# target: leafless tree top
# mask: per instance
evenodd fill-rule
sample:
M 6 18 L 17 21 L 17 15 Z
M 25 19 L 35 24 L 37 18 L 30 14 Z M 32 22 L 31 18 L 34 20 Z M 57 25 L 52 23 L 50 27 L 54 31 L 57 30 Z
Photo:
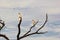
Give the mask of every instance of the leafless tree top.
M 18 27 L 17 40 L 19 40 L 26 37 L 36 34 L 42 34 L 46 33 L 46 31 L 44 32 L 39 32 L 39 30 L 40 30 L 44 27 L 48 20 L 48 15 L 46 13 L 46 19 L 44 23 L 43 25 L 42 23 L 42 26 L 38 28 L 35 32 L 29 33 L 33 30 L 31 29 L 34 28 L 37 24 L 39 21 L 32 20 L 32 24 L 33 24 L 27 32 L 22 36 L 20 36 L 21 32 L 21 28 L 20 27 L 22 20 L 22 16 L 19 12 L 18 14 L 18 21 L 19 19 Z M 6 35 L 0 34 L 0 37 L 2 37 L 6 39 L 6 40 L 10 40 L 9 39 Z M 3 24 L 0 19 L 0 22 L 3 26 L 2 27 L 6 26 L 5 25 L 4 21 Z

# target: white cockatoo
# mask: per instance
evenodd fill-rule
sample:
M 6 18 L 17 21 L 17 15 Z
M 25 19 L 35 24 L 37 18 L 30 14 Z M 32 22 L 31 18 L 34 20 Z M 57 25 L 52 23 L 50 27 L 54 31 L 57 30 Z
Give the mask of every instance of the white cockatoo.
M 33 25 L 37 22 L 35 20 L 32 20 L 32 25 Z
M 18 20 L 20 21 L 22 17 L 21 13 L 18 13 Z

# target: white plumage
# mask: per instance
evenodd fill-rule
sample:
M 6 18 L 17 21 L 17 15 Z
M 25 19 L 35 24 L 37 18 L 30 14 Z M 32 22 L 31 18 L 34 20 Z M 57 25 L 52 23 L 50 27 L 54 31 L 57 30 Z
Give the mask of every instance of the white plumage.
M 20 14 L 22 13 L 18 13 L 18 20 L 21 20 L 22 15 Z
M 33 25 L 37 22 L 35 20 L 32 20 L 32 25 Z

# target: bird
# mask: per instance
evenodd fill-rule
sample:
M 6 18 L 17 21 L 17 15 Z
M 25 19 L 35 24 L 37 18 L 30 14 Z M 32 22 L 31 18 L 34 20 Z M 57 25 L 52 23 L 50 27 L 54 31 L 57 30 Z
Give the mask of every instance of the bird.
M 32 20 L 32 25 L 33 25 L 37 22 L 35 20 Z
M 18 13 L 18 20 L 20 21 L 22 17 L 21 13 Z

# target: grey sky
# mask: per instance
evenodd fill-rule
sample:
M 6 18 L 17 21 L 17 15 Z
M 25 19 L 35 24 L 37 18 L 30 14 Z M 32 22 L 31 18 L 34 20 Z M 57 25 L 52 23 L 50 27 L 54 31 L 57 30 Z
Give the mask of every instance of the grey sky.
M 47 13 L 48 14 L 48 18 L 50 18 L 48 19 L 48 22 L 46 25 L 41 31 L 45 31 L 46 30 L 46 31 L 49 31 L 49 33 L 43 35 L 36 35 L 35 36 L 34 35 L 30 37 L 27 37 L 28 38 L 22 39 L 22 40 L 60 40 L 60 36 L 59 36 L 60 35 L 60 23 L 59 23 L 60 22 L 60 0 L 0 0 L 0 17 L 1 17 L 1 19 L 3 19 L 5 21 L 6 24 L 6 26 L 5 26 L 6 28 L 3 28 L 3 30 L 0 32 L 7 35 L 10 38 L 15 40 L 16 39 L 16 33 L 17 33 L 17 24 L 18 24 L 18 18 L 17 15 L 20 11 L 23 17 L 23 21 L 21 26 L 22 29 L 21 29 L 22 30 L 22 34 L 27 31 L 28 27 L 30 27 L 31 26 L 31 21 L 32 19 L 37 19 L 41 21 L 38 23 L 38 25 L 35 27 L 38 28 L 38 26 L 41 26 L 39 24 L 42 24 L 44 22 L 45 19 L 45 14 Z M 33 30 L 34 31 L 34 29 Z M 12 35 L 11 34 L 12 33 Z M 13 36 L 12 36 L 13 35 Z

